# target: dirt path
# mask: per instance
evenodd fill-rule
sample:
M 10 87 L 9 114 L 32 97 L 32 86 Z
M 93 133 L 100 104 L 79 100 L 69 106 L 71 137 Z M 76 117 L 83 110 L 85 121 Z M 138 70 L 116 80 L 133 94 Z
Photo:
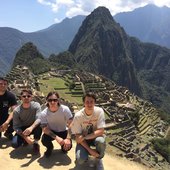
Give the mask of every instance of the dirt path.
M 41 155 L 39 156 L 32 155 L 32 147 L 30 146 L 25 147 L 21 147 L 15 150 L 10 146 L 10 142 L 6 139 L 4 138 L 0 138 L 0 167 L 1 169 L 10 170 L 18 170 L 22 169 L 31 170 L 52 169 L 59 170 L 75 170 L 74 166 L 75 154 L 74 155 L 75 147 L 75 143 L 73 143 L 73 147 L 71 151 L 70 150 L 68 154 L 64 154 L 60 152 L 59 147 L 54 141 L 54 148 L 55 148 L 51 157 L 47 159 L 43 155 L 43 154 L 45 150 L 44 146 L 41 145 L 40 152 L 41 150 Z M 133 162 L 131 162 L 122 158 L 122 159 L 117 157 L 113 157 L 106 154 L 104 158 L 103 157 L 103 162 L 105 169 L 106 170 L 147 170 L 147 168 Z M 86 170 L 91 170 L 95 168 L 89 168 L 87 165 L 85 168 L 81 167 L 81 170 L 85 169 Z

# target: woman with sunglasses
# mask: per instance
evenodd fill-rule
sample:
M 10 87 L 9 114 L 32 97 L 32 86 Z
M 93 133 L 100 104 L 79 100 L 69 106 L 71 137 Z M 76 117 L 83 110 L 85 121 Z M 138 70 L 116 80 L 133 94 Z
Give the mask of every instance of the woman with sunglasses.
M 12 146 L 13 148 L 17 148 L 22 145 L 29 144 L 33 144 L 33 150 L 34 154 L 39 154 L 39 146 L 38 142 L 40 139 L 42 132 L 42 130 L 40 126 L 40 121 L 39 117 L 41 113 L 41 107 L 39 103 L 34 101 L 32 101 L 33 96 L 32 95 L 32 91 L 30 90 L 23 90 L 22 89 L 20 98 L 21 100 L 21 104 L 14 110 L 13 121 L 13 127 L 16 133 L 12 140 Z M 33 139 L 29 136 L 32 134 L 34 135 L 34 139 Z
M 62 104 L 60 104 L 59 98 L 59 94 L 56 92 L 49 92 L 46 98 L 47 102 L 47 108 L 46 108 L 42 111 L 41 118 L 41 123 L 42 129 L 44 133 L 42 137 L 42 143 L 47 149 L 45 153 L 44 152 L 45 157 L 50 157 L 52 153 L 53 147 L 54 147 L 52 141 L 55 140 L 61 147 L 61 149 L 63 153 L 67 153 L 72 147 L 72 144 L 70 132 L 69 128 L 68 128 L 72 120 L 73 116 L 69 108 L 66 106 Z

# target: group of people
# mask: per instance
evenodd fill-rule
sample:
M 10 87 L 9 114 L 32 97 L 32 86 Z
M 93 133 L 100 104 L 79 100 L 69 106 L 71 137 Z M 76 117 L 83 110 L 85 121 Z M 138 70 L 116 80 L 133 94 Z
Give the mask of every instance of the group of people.
M 15 95 L 8 90 L 8 81 L 4 78 L 0 76 L 0 135 L 4 132 L 4 136 L 11 140 L 11 144 L 13 148 L 17 148 L 20 146 L 29 145 L 27 144 L 33 145 L 33 150 L 35 154 L 40 154 L 40 146 L 38 142 L 41 138 L 42 143 L 46 148 L 44 155 L 47 158 L 51 156 L 54 147 L 52 142 L 55 141 L 60 145 L 62 153 L 67 153 L 72 147 L 72 136 L 75 135 L 76 145 L 76 151 L 75 149 L 76 157 L 76 166 L 80 166 L 84 163 L 89 159 L 89 155 L 95 158 L 99 162 L 96 164 L 101 165 L 99 163 L 104 156 L 106 146 L 105 141 L 105 136 L 104 132 L 105 124 L 105 118 L 103 109 L 99 107 L 95 106 L 96 100 L 96 96 L 92 93 L 88 93 L 83 96 L 83 101 L 84 107 L 73 116 L 69 108 L 65 105 L 61 104 L 59 94 L 56 92 L 49 92 L 46 98 L 46 108 L 42 111 L 40 104 L 33 100 L 33 95 L 31 90 L 26 89 L 21 91 L 20 96 L 21 103 L 17 105 L 17 101 Z M 99 168 L 103 170 L 103 167 Z

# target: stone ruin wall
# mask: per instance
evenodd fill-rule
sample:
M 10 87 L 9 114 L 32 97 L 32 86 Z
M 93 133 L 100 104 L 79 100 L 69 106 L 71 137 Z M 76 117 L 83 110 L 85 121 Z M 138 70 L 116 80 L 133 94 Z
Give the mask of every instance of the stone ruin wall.
M 130 92 L 127 88 L 118 86 L 113 82 L 109 80 L 102 76 L 96 76 L 83 72 L 77 72 L 73 78 L 74 81 L 79 82 L 76 84 L 82 84 L 84 91 L 93 91 L 97 96 L 97 105 L 101 106 L 104 110 L 108 117 L 106 120 L 107 123 L 106 128 L 107 136 L 110 140 L 109 145 L 113 146 L 121 150 L 123 152 L 118 156 L 122 156 L 134 161 L 142 163 L 150 167 L 155 167 L 158 169 L 165 164 L 164 158 L 159 155 L 156 151 L 152 149 L 151 144 L 149 140 L 154 137 L 162 137 L 165 135 L 167 127 L 165 123 L 159 118 L 157 110 L 154 108 L 150 102 L 144 101 Z M 43 106 L 45 102 L 45 97 L 39 90 L 37 77 L 34 76 L 26 67 L 22 67 L 18 66 L 11 71 L 6 77 L 10 83 L 10 88 L 18 97 L 20 91 L 25 88 L 31 88 L 35 96 L 35 100 L 39 102 Z M 137 126 L 135 126 L 129 115 L 130 112 L 137 111 L 138 111 L 140 118 Z M 90 85 L 86 86 L 87 83 L 92 84 L 96 83 L 101 84 L 100 88 L 89 88 Z M 50 76 L 55 76 L 63 77 L 63 75 L 69 71 L 66 72 L 50 73 Z M 72 108 L 72 104 L 67 101 L 62 101 L 64 102 L 74 111 Z M 116 131 L 116 133 L 113 132 Z

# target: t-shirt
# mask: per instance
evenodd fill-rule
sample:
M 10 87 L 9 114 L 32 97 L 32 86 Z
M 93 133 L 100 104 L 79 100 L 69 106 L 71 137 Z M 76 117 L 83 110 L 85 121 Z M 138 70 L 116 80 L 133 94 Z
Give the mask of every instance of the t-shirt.
M 41 112 L 41 107 L 39 103 L 34 101 L 31 101 L 30 106 L 29 108 L 23 108 L 22 104 L 18 106 L 14 109 L 13 122 L 13 127 L 15 131 L 18 128 L 25 126 L 31 126 L 38 118 L 40 123 L 40 119 L 39 119 Z
M 58 110 L 56 112 L 52 112 L 48 109 L 50 108 L 46 108 L 42 111 L 40 119 L 41 119 L 41 123 L 42 125 L 46 125 L 48 126 L 50 130 L 52 130 L 56 132 L 61 132 L 66 130 L 67 128 L 67 121 L 73 117 L 73 116 L 70 110 L 67 106 L 63 105 L 60 105 Z
M 0 125 L 2 125 L 6 120 L 8 118 L 8 114 L 9 108 L 15 105 L 17 105 L 17 101 L 15 95 L 9 91 L 7 91 L 2 95 L 0 95 Z
M 73 134 L 83 134 L 81 135 L 85 136 L 92 133 L 96 130 L 105 127 L 105 119 L 104 112 L 102 108 L 98 107 L 97 108 L 95 105 L 93 114 L 89 116 L 85 113 L 85 109 L 84 108 L 79 111 L 75 114 L 75 116 L 71 125 L 71 130 Z

